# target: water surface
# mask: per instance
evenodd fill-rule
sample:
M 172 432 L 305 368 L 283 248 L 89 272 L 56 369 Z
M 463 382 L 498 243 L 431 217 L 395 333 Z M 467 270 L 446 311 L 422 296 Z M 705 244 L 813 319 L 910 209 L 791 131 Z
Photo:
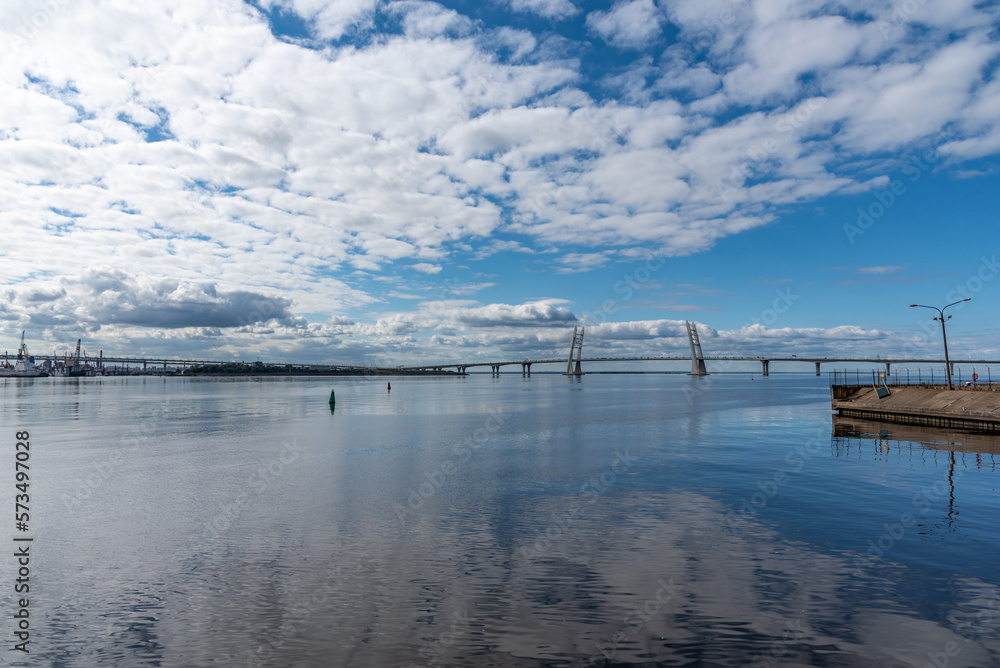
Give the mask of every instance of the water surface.
M 831 418 L 827 380 L 813 376 L 721 374 L 700 378 L 676 374 L 504 376 L 393 378 L 391 393 L 384 378 L 262 379 L 113 378 L 0 380 L 0 414 L 10 454 L 17 429 L 31 432 L 32 650 L 28 666 L 443 666 L 728 665 L 923 666 L 943 656 L 951 667 L 1000 665 L 1000 543 L 995 530 L 1000 504 L 997 439 Z M 13 609 L 13 591 L 4 588 L 4 609 Z M 13 508 L 13 481 L 1 501 Z M 332 413 L 326 400 L 334 387 L 338 401 Z M 0 563 L 13 579 L 13 558 Z

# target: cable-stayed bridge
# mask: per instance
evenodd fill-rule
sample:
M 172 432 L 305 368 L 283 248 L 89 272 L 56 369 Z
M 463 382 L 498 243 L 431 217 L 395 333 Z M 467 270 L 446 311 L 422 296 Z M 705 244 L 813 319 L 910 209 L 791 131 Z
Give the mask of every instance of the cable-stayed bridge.
M 857 363 L 884 366 L 886 376 L 890 374 L 892 365 L 945 364 L 945 360 L 936 358 L 800 356 L 794 355 L 704 355 L 695 323 L 686 322 L 690 348 L 690 356 L 605 356 L 583 357 L 582 352 L 584 333 L 584 327 L 575 327 L 568 357 L 561 357 L 491 361 L 435 363 L 387 367 L 361 365 L 257 362 L 261 365 L 302 370 L 388 374 L 396 372 L 452 371 L 462 374 L 475 367 L 490 367 L 493 375 L 499 375 L 502 367 L 520 365 L 522 375 L 529 376 L 533 365 L 566 364 L 566 375 L 583 375 L 583 363 L 654 362 L 691 362 L 691 375 L 701 376 L 710 373 L 706 362 L 723 363 L 713 365 L 716 370 L 727 370 L 728 364 L 736 362 L 757 362 L 761 364 L 761 375 L 768 376 L 771 362 L 813 363 L 816 375 L 820 375 L 822 364 Z M 216 366 L 241 362 L 234 360 L 210 360 L 162 357 L 83 355 L 77 355 L 73 365 L 87 365 L 98 368 L 125 367 L 149 371 L 172 368 L 186 368 L 192 366 Z M 1000 365 L 1000 360 L 974 359 L 952 360 L 950 365 Z M 65 362 L 70 356 L 41 354 L 31 356 L 37 361 Z
M 815 364 L 816 375 L 821 375 L 820 365 L 832 363 L 866 363 L 885 366 L 887 373 L 891 372 L 891 365 L 910 364 L 945 364 L 945 359 L 921 358 L 843 357 L 751 356 L 705 356 L 697 360 L 702 363 L 709 361 L 736 362 L 760 362 L 762 366 L 761 373 L 765 376 L 769 375 L 769 366 L 771 362 L 806 362 Z M 495 375 L 500 374 L 500 367 L 521 365 L 523 375 L 530 375 L 532 365 L 551 364 L 564 364 L 568 361 L 564 357 L 550 359 L 523 359 L 506 361 L 420 365 L 416 366 L 396 367 L 401 370 L 428 371 L 434 370 L 441 371 L 454 369 L 461 373 L 466 373 L 467 369 L 478 367 L 490 367 Z M 625 357 L 580 357 L 581 363 L 648 361 L 676 361 L 689 362 L 691 358 L 686 356 L 627 356 Z M 951 365 L 962 364 L 1000 365 L 1000 360 L 966 360 L 950 360 Z M 703 373 L 694 373 L 690 375 L 706 375 L 710 373 L 707 368 Z M 574 370 L 567 375 L 581 375 L 583 371 L 578 372 Z
M 501 367 L 521 365 L 522 375 L 530 375 L 532 364 L 567 364 L 566 375 L 582 375 L 582 363 L 649 361 L 691 361 L 691 375 L 701 376 L 709 373 L 706 361 L 725 362 L 760 362 L 762 375 L 768 376 L 771 362 L 802 362 L 815 364 L 816 376 L 821 375 L 821 365 L 835 363 L 866 363 L 885 367 L 885 375 L 889 375 L 893 364 L 945 364 L 945 360 L 936 358 L 838 357 L 827 356 L 767 355 L 736 355 L 704 356 L 695 323 L 686 321 L 686 325 L 691 352 L 690 356 L 642 356 L 582 357 L 583 327 L 575 328 L 569 354 L 566 358 L 523 359 L 506 361 L 415 365 L 401 368 L 416 371 L 432 370 L 441 371 L 453 369 L 462 374 L 475 367 L 491 367 L 493 375 L 499 375 Z M 967 364 L 1000 364 L 1000 360 L 953 360 L 949 362 L 953 368 L 956 363 Z

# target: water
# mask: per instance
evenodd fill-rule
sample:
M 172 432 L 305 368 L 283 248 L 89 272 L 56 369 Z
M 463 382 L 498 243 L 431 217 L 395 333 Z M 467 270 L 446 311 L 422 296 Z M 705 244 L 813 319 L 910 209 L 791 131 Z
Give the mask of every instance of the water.
M 831 419 L 826 379 L 803 375 L 689 377 L 681 374 L 559 376 L 506 374 L 498 378 L 393 378 L 390 394 L 384 378 L 258 379 L 109 378 L 0 380 L 0 421 L 8 470 L 1 503 L 12 510 L 15 431 L 30 431 L 30 531 L 7 536 L 31 536 L 30 653 L 4 652 L 14 665 L 53 666 L 855 666 L 1000 666 L 1000 492 L 1000 439 Z M 0 561 L 4 611 L 18 610 L 13 588 L 16 566 L 12 548 Z M 14 647 L 12 614 L 6 614 L 0 635 Z M 336 388 L 336 410 L 327 407 L 330 388 Z

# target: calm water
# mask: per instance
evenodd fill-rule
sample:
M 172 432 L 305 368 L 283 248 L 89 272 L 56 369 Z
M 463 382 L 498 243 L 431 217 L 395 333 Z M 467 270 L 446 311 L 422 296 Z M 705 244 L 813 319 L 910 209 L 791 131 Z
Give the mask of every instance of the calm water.
M 31 655 L 15 653 L 11 615 L 2 625 L 6 661 L 34 666 L 804 666 L 1000 666 L 1000 447 L 996 438 L 831 419 L 826 379 L 803 375 L 689 377 L 680 375 L 505 376 L 393 379 L 390 394 L 385 379 L 247 379 L 113 378 L 0 380 L 0 434 L 8 460 L 2 503 L 12 510 L 15 431 L 31 433 Z M 13 547 L 0 560 L 4 611 L 15 611 Z M 326 405 L 331 387 L 338 393 L 335 413 Z M 10 517 L 7 542 L 18 534 Z

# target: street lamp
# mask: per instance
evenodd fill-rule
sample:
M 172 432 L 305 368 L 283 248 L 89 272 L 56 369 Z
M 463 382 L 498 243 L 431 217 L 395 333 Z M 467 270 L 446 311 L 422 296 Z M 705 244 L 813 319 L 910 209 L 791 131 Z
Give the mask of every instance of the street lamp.
M 910 307 L 918 307 L 929 308 L 938 311 L 940 317 L 935 317 L 934 320 L 941 322 L 944 347 L 944 351 L 948 384 L 949 389 L 953 390 L 950 362 L 948 356 L 947 341 L 945 327 L 945 321 L 953 316 L 944 317 L 944 310 L 953 305 L 968 301 L 972 298 L 967 298 L 947 305 L 940 309 L 936 307 L 916 304 L 911 304 Z

